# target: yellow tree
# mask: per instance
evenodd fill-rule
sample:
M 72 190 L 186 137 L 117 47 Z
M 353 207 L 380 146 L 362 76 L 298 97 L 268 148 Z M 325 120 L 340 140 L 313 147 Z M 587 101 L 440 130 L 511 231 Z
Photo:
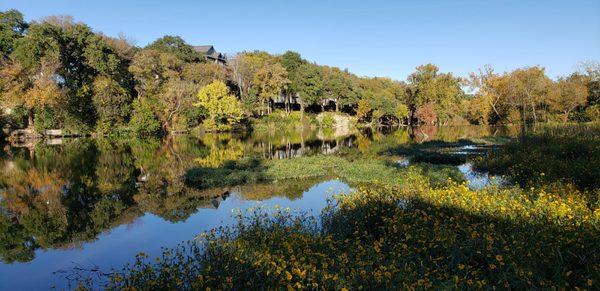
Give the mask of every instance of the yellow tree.
M 560 78 L 555 85 L 555 89 L 548 99 L 551 110 L 558 112 L 562 115 L 562 121 L 566 123 L 568 120 L 572 111 L 576 109 L 577 107 L 585 105 L 588 97 L 588 89 L 587 85 L 588 81 L 588 77 L 578 74 L 574 74 L 566 78 Z
M 8 61 L 5 66 L 1 69 L 0 76 L 1 100 L 7 104 L 20 104 L 27 108 L 29 113 L 29 127 L 33 128 L 34 123 L 33 116 L 34 109 L 44 107 L 55 107 L 64 102 L 66 97 L 66 91 L 58 84 L 56 72 L 59 65 L 58 62 L 50 58 L 44 58 L 40 64 L 38 69 L 33 76 L 29 75 L 18 62 Z
M 230 93 L 226 85 L 221 81 L 214 81 L 201 89 L 198 94 L 199 102 L 193 105 L 205 108 L 208 114 L 208 118 L 204 122 L 205 130 L 214 131 L 229 130 L 243 118 L 243 114 L 242 105 L 236 97 Z
M 544 68 L 537 66 L 518 69 L 509 74 L 507 88 L 505 94 L 507 94 L 506 99 L 507 103 L 520 111 L 521 117 L 521 122 L 526 122 L 527 118 L 527 113 L 530 109 L 534 123 L 538 121 L 537 111 L 541 103 L 543 103 L 548 96 L 551 88 L 552 82 L 545 74 Z
M 257 90 L 262 107 L 260 111 L 262 116 L 263 108 L 267 108 L 267 113 L 271 113 L 271 103 L 273 97 L 279 97 L 284 90 L 286 90 L 290 82 L 288 79 L 288 74 L 285 68 L 280 63 L 271 63 L 273 64 L 268 64 L 259 69 L 254 76 L 253 80 Z

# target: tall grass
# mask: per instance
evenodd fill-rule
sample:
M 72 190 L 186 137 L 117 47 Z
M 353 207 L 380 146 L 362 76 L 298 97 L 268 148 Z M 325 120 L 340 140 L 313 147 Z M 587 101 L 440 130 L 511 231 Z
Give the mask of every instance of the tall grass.
M 476 169 L 496 174 L 501 174 L 509 177 L 515 182 L 526 188 L 533 187 L 552 188 L 559 184 L 572 185 L 580 190 L 586 191 L 592 198 L 590 202 L 597 203 L 598 191 L 600 184 L 600 125 L 596 124 L 586 125 L 554 126 L 544 126 L 508 143 L 496 151 L 492 151 L 487 155 L 476 160 L 475 165 Z

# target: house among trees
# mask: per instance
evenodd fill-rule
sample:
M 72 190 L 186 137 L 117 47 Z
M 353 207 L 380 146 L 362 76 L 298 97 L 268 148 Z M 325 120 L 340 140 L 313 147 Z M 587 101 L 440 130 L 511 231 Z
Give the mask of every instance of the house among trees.
M 208 61 L 212 61 L 216 63 L 224 65 L 225 63 L 226 65 L 227 60 L 225 55 L 216 51 L 212 45 L 202 45 L 200 46 L 193 46 L 194 50 L 205 55 L 205 57 Z

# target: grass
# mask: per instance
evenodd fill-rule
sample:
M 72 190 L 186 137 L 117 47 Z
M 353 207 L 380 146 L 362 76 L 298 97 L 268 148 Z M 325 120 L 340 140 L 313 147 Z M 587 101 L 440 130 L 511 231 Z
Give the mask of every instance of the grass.
M 185 180 L 189 186 L 201 189 L 240 185 L 247 183 L 271 182 L 296 179 L 296 180 L 321 177 L 335 177 L 340 178 L 351 184 L 364 184 L 387 185 L 409 184 L 417 177 L 426 179 L 431 186 L 441 186 L 446 184 L 449 178 L 455 181 L 462 181 L 463 177 L 455 167 L 439 165 L 420 164 L 404 168 L 398 167 L 386 159 L 359 159 L 349 160 L 343 157 L 328 155 L 317 155 L 292 159 L 272 160 L 263 161 L 255 159 L 246 158 L 235 161 L 226 162 L 222 167 L 213 168 L 203 167 L 192 168 L 187 172 Z
M 455 142 L 448 142 L 436 140 L 422 143 L 413 143 L 397 145 L 384 150 L 380 153 L 387 155 L 400 156 L 404 156 L 410 159 L 411 163 L 425 163 L 443 165 L 458 165 L 466 163 L 468 156 L 481 153 L 481 148 L 486 148 L 489 146 L 482 142 L 476 143 L 472 141 L 462 139 Z M 464 150 L 465 146 L 478 147 L 474 149 Z
M 273 113 L 263 116 L 252 121 L 252 128 L 257 131 L 278 132 L 293 132 L 301 128 L 309 128 L 316 123 L 314 115 L 308 114 L 303 114 L 299 111 L 295 111 L 288 113 L 282 110 L 275 110 Z
M 525 188 L 533 187 L 550 189 L 559 184 L 571 185 L 585 192 L 591 196 L 590 202 L 596 204 L 598 199 L 600 184 L 600 172 L 598 168 L 600 164 L 600 125 L 580 125 L 578 126 L 556 127 L 545 127 L 517 139 L 512 140 L 496 151 L 492 151 L 486 156 L 476 159 L 474 165 L 477 170 L 504 175 Z

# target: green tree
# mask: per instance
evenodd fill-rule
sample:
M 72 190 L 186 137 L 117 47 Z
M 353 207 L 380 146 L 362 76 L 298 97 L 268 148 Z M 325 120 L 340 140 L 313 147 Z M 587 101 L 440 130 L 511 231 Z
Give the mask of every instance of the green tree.
M 287 88 L 290 82 L 288 79 L 288 74 L 285 68 L 280 63 L 272 63 L 270 64 L 266 64 L 255 73 L 253 81 L 256 87 L 257 94 L 261 103 L 261 116 L 264 108 L 266 109 L 267 113 L 271 113 L 272 109 L 272 102 L 274 98 L 278 98 Z
M 202 62 L 205 60 L 203 54 L 195 51 L 193 47 L 185 42 L 181 37 L 177 36 L 167 35 L 156 40 L 144 48 L 146 49 L 153 50 L 161 52 L 170 54 L 176 57 L 185 62 Z
M 296 52 L 288 51 L 279 57 L 279 61 L 288 73 L 288 78 L 290 81 L 284 93 L 284 98 L 285 107 L 288 112 L 291 111 L 290 105 L 296 96 L 297 91 L 298 93 L 298 88 L 294 87 L 298 85 L 291 80 L 297 80 L 298 71 L 301 66 L 307 62 L 302 59 L 301 55 Z
M 12 96 L 22 100 L 15 102 L 23 104 L 30 110 L 30 125 L 33 125 L 33 113 L 50 110 L 53 119 L 48 125 L 81 131 L 86 131 L 95 125 L 97 115 L 93 100 L 94 92 L 94 81 L 100 76 L 114 80 L 130 94 L 129 90 L 131 78 L 127 70 L 127 66 L 109 44 L 105 43 L 105 37 L 94 33 L 88 26 L 78 23 L 74 23 L 70 17 L 49 17 L 38 23 L 32 23 L 27 31 L 27 36 L 17 40 L 14 50 L 11 55 L 10 83 L 13 88 L 8 90 Z
M 23 16 L 19 11 L 15 10 L 9 10 L 4 12 L 0 11 L 0 59 L 7 59 L 14 49 L 15 44 L 18 39 L 22 37 L 28 27 L 28 23 L 24 21 Z
M 295 89 L 300 99 L 301 109 L 303 112 L 307 105 L 311 105 L 316 104 L 322 100 L 322 92 L 323 82 L 321 73 L 319 69 L 315 64 L 305 63 L 300 66 L 291 80 L 292 87 Z
M 135 55 L 131 64 L 129 70 L 133 75 L 135 82 L 135 88 L 139 97 L 142 98 L 145 96 L 155 96 L 161 92 L 163 85 L 171 79 L 178 79 L 183 66 L 183 62 L 172 54 L 150 49 L 148 50 L 144 49 Z
M 322 67 L 323 83 L 323 93 L 324 97 L 335 101 L 336 111 L 339 111 L 341 107 L 348 106 L 357 102 L 357 95 L 355 91 L 354 84 L 349 74 L 335 67 Z
M 133 103 L 133 113 L 130 120 L 129 125 L 132 131 L 140 135 L 153 135 L 159 133 L 161 128 L 161 124 L 155 112 L 156 105 L 157 101 L 151 97 L 146 98 L 140 98 L 136 99 Z
M 208 113 L 208 117 L 205 121 L 204 124 L 207 130 L 217 130 L 215 131 L 230 130 L 234 125 L 238 124 L 243 117 L 243 112 L 241 104 L 235 96 L 230 94 L 229 90 L 223 82 L 219 81 L 214 81 L 201 89 L 198 93 L 198 98 L 199 102 L 195 105 L 205 108 Z
M 423 110 L 427 112 L 432 109 L 430 107 L 432 103 L 438 123 L 446 123 L 459 116 L 461 100 L 463 93 L 460 86 L 462 81 L 458 78 L 455 78 L 451 73 L 441 74 L 438 67 L 432 64 L 427 64 L 417 67 L 415 72 L 408 77 L 409 89 L 408 100 L 407 104 L 411 112 L 410 116 L 413 117 L 413 113 L 418 109 L 426 105 L 429 107 Z M 426 115 L 430 117 L 434 115 L 430 114 Z
M 371 121 L 376 122 L 379 124 L 392 122 L 395 123 L 401 123 L 404 118 L 405 118 L 402 113 L 403 109 L 400 105 L 406 105 L 406 90 L 404 84 L 387 78 L 362 78 L 358 80 L 358 85 L 362 99 L 369 103 Z M 365 102 L 363 100 L 359 105 Z
M 130 93 L 115 80 L 104 76 L 101 76 L 96 79 L 93 84 L 93 92 L 94 90 L 93 100 L 98 118 L 96 126 L 98 132 L 107 132 L 116 127 L 120 127 L 125 125 L 131 110 L 131 103 L 132 99 Z

